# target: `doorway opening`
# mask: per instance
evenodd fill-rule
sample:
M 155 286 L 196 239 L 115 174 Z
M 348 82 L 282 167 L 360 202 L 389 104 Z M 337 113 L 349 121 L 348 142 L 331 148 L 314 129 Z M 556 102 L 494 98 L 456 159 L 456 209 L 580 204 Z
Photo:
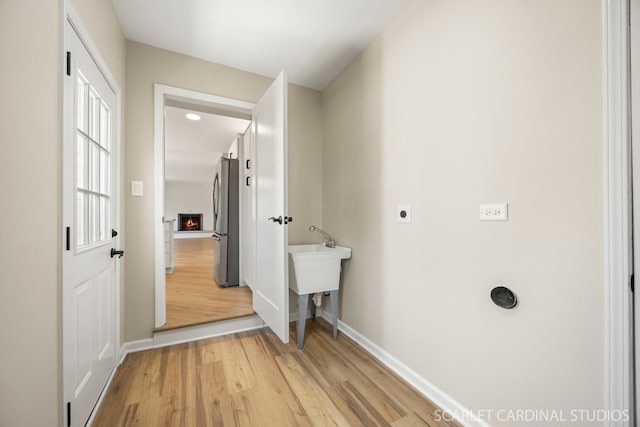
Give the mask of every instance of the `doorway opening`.
M 163 168 L 161 177 L 162 191 L 155 190 L 162 196 L 164 261 L 163 282 L 165 300 L 163 306 L 164 322 L 156 316 L 156 332 L 253 315 L 252 291 L 239 275 L 239 263 L 242 258 L 238 225 L 240 220 L 240 173 L 226 177 L 226 182 L 233 181 L 235 194 L 231 199 L 236 201 L 236 209 L 229 210 L 229 194 L 222 207 L 219 195 L 221 164 L 229 159 L 238 159 L 242 148 L 238 141 L 251 125 L 251 105 L 198 93 L 180 93 L 175 95 L 162 97 Z M 235 262 L 235 275 L 232 281 L 222 281 L 220 272 L 227 269 L 225 264 Z M 221 247 L 220 231 L 227 223 L 236 225 L 236 233 L 223 233 L 225 247 Z M 220 214 L 223 208 L 227 213 L 226 217 Z M 237 105 L 221 104 L 220 100 Z
M 240 241 L 239 224 L 240 175 L 237 167 L 231 171 L 225 166 L 231 162 L 238 162 L 238 143 L 250 124 L 250 120 L 195 110 L 188 108 L 164 105 L 164 140 L 165 144 L 164 167 L 164 215 L 166 227 L 165 235 L 166 267 L 166 324 L 158 330 L 166 330 L 253 315 L 251 289 L 239 280 Z
M 234 182 L 241 189 L 242 197 L 238 197 L 237 217 L 240 218 L 238 229 L 238 284 L 247 284 L 251 291 L 252 306 L 256 316 L 251 316 L 217 322 L 209 321 L 202 327 L 179 331 L 181 341 L 188 335 L 190 339 L 203 338 L 215 326 L 216 334 L 245 330 L 241 324 L 246 320 L 263 322 L 262 326 L 269 326 L 285 344 L 289 339 L 288 241 L 287 222 L 275 219 L 289 216 L 287 200 L 287 72 L 282 71 L 262 95 L 258 102 L 254 104 L 194 91 L 156 84 L 154 93 L 154 230 L 155 264 L 155 332 L 167 329 L 166 255 L 167 235 L 174 243 L 181 239 L 174 239 L 175 221 L 167 225 L 165 214 L 165 114 L 168 107 L 221 116 L 249 120 L 250 125 L 244 134 L 238 134 L 227 153 L 220 158 L 211 191 L 212 197 L 223 201 L 224 186 L 220 178 L 225 169 L 229 175 L 229 189 Z M 227 255 L 232 253 L 230 244 L 223 242 L 233 232 L 219 228 L 210 234 L 218 248 L 229 247 Z M 233 218 L 231 207 L 216 203 L 218 215 Z M 214 250 L 216 265 L 224 265 L 229 259 L 222 259 L 223 250 Z M 216 276 L 217 283 L 229 286 L 232 282 Z M 237 173 L 231 172 L 233 163 L 238 164 Z M 171 334 L 163 334 L 153 338 L 163 339 Z M 231 277 L 233 271 L 227 267 L 227 276 Z M 221 225 L 214 219 L 215 227 Z M 207 221 L 203 216 L 205 230 Z M 223 269 L 213 268 L 219 272 Z

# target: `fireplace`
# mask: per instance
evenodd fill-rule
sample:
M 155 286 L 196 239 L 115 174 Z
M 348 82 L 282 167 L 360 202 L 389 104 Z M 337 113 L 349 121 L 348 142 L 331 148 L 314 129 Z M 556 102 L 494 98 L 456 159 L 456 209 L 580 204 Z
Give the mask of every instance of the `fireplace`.
M 203 214 L 196 214 L 191 213 L 187 214 L 178 214 L 178 231 L 197 231 L 202 230 L 202 220 Z

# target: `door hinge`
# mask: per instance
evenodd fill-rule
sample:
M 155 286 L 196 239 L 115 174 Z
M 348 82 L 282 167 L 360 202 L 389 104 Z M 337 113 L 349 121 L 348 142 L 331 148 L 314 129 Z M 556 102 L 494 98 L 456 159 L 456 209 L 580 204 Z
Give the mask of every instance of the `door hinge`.
M 66 227 L 66 251 L 70 251 L 70 227 Z
M 66 72 L 67 76 L 71 76 L 71 53 L 72 52 L 68 51 L 66 53 Z
M 67 427 L 71 427 L 71 402 L 67 402 Z

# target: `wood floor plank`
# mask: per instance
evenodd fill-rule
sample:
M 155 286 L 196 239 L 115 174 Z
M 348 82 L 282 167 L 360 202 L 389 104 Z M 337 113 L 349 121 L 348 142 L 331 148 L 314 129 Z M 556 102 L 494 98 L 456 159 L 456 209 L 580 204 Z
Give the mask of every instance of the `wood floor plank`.
M 276 415 L 282 424 L 303 426 L 311 424 L 308 416 L 296 395 L 283 375 L 270 350 L 269 345 L 265 343 L 263 335 L 252 334 L 240 338 L 247 357 L 251 366 L 260 366 L 260 369 L 254 369 L 258 388 L 256 392 L 261 394 L 263 402 L 268 402 L 270 412 L 275 411 Z
M 220 343 L 231 338 L 228 336 L 221 336 L 202 340 L 200 340 L 195 342 L 196 348 L 196 359 L 198 364 L 205 364 L 218 362 L 222 362 L 222 355 Z
M 457 426 L 458 424 L 452 421 L 438 420 L 442 417 L 434 417 L 435 411 L 438 407 L 434 403 L 427 399 L 410 386 L 403 380 L 375 359 L 361 347 L 347 337 L 342 336 L 339 338 L 343 339 L 342 356 L 347 358 L 353 361 L 354 370 L 360 371 L 367 378 L 378 388 L 386 391 L 389 396 L 402 396 L 403 402 L 407 407 L 413 408 L 417 415 L 434 427 L 448 427 Z M 327 334 L 329 334 L 329 326 L 327 322 L 322 322 L 317 326 L 328 331 L 323 334 L 318 332 L 314 345 L 326 347 L 331 339 Z
M 227 386 L 228 393 L 236 393 L 252 389 L 256 384 L 256 379 L 251 365 L 248 360 L 240 340 L 227 340 L 221 343 L 222 363 Z
M 216 284 L 213 274 L 213 240 L 209 238 L 190 238 L 188 239 L 175 239 L 174 243 L 175 253 L 175 265 L 174 272 L 166 275 L 166 321 L 165 325 L 155 330 L 157 332 L 222 320 L 251 315 L 255 314 L 252 307 L 252 293 L 248 287 L 237 287 L 221 288 Z
M 125 404 L 133 404 L 160 397 L 161 385 L 159 381 L 160 375 L 160 359 L 156 357 L 150 352 L 144 352 L 141 356 L 140 366 L 142 367 L 142 375 L 135 376 L 131 382 L 130 391 L 126 396 Z
M 400 419 L 396 421 L 391 424 L 392 427 L 429 427 L 429 424 L 425 423 L 421 418 L 414 413 L 411 413 Z
M 372 417 L 371 415 L 358 399 L 354 399 L 353 397 L 344 386 L 345 382 L 334 384 L 329 390 L 330 395 L 335 404 L 340 408 L 343 414 L 349 421 L 349 426 L 379 426 L 381 423 L 377 423 L 375 417 Z
M 119 408 L 118 411 L 98 411 L 92 425 L 119 426 L 126 425 L 125 420 L 130 410 L 125 402 L 131 393 L 137 393 L 132 388 L 132 383 L 131 379 L 137 377 L 139 367 L 144 367 L 144 363 L 141 363 L 144 358 L 144 351 L 139 353 L 129 354 L 118 368 L 109 387 L 109 393 L 107 393 L 102 403 L 103 406 Z
M 337 341 L 331 338 L 330 326 L 323 319 L 308 323 L 304 350 L 297 350 L 294 339 L 285 345 L 267 328 L 168 347 L 129 354 L 117 371 L 92 424 L 96 427 L 161 426 L 338 426 L 459 427 L 458 423 L 436 421 L 436 406 L 417 392 L 347 337 L 341 335 Z M 291 324 L 291 335 L 295 333 L 295 324 Z
M 385 424 L 402 417 L 411 411 L 383 388 L 376 386 L 367 376 L 362 373 L 354 363 L 335 348 L 328 340 L 334 341 L 327 332 L 318 328 L 311 336 L 308 345 L 309 354 L 313 354 L 313 365 L 327 366 L 332 373 L 331 377 L 336 379 L 340 382 L 343 389 L 342 397 L 347 396 L 353 402 L 358 402 L 360 411 L 365 411 L 379 424 Z
M 222 361 L 217 361 L 215 362 L 201 365 L 196 367 L 197 379 L 197 390 L 200 394 L 202 400 L 208 399 L 212 400 L 217 396 L 229 394 L 227 386 L 227 380 Z
M 210 426 L 237 426 L 241 425 L 233 404 L 233 398 L 229 395 L 221 395 L 205 404 L 205 408 L 207 415 L 206 423 L 201 425 Z
M 335 426 L 348 425 L 346 418 L 341 414 L 340 410 L 333 402 L 321 385 L 300 365 L 299 360 L 294 354 L 284 354 L 275 358 L 276 362 L 296 397 L 304 409 L 314 426 Z
M 159 419 L 165 421 L 167 426 L 178 426 L 195 425 L 196 405 L 195 371 L 195 344 L 191 343 L 163 349 L 161 363 L 165 367 L 161 388 L 162 404 L 161 413 Z

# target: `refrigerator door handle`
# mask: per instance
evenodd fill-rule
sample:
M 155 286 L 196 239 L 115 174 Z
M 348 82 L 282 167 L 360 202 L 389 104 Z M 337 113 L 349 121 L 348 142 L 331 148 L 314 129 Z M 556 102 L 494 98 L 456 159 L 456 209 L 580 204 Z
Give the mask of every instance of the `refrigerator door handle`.
M 220 184 L 219 177 L 218 173 L 216 173 L 213 184 L 212 195 L 212 200 L 214 220 L 214 228 L 217 228 L 219 206 L 218 205 L 220 190 Z

